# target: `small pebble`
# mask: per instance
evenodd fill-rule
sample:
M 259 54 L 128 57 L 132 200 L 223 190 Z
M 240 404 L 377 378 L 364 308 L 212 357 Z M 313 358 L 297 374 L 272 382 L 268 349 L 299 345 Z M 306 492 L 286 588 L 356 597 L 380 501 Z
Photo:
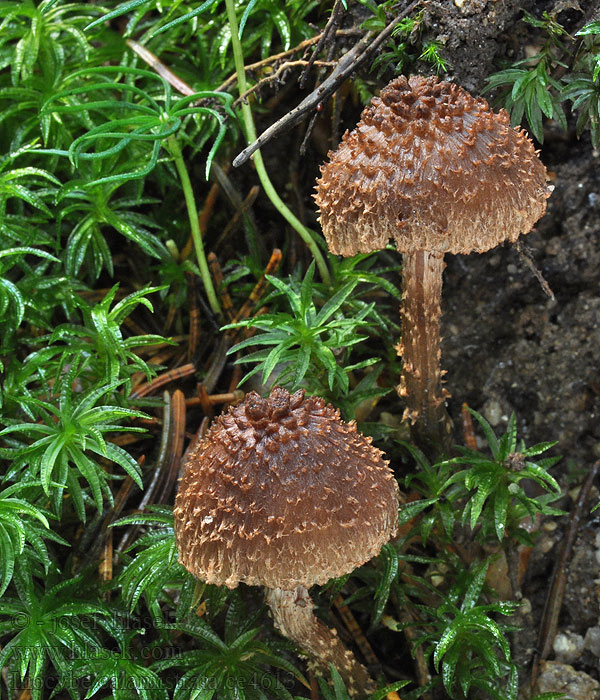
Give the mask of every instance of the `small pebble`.
M 535 692 L 540 693 L 565 693 L 567 697 L 576 700 L 600 700 L 600 683 L 584 672 L 576 671 L 572 666 L 554 661 L 542 661 L 540 664 L 541 672 L 536 683 Z
M 484 416 L 489 422 L 493 426 L 497 426 L 500 422 L 502 418 L 502 408 L 497 400 L 493 399 L 489 399 L 484 406 L 482 411 Z
M 564 663 L 572 663 L 580 657 L 584 650 L 584 638 L 580 635 L 569 632 L 561 632 L 556 635 L 553 644 L 553 648 L 555 652 L 557 660 Z
M 546 535 L 542 535 L 536 544 L 537 548 L 541 551 L 542 554 L 546 554 L 554 547 L 555 543 L 554 539 Z
M 525 598 L 522 598 L 520 608 L 519 606 L 518 612 L 523 615 L 527 615 L 531 613 L 532 611 L 532 606 L 531 601 L 527 598 L 523 597 Z
M 585 635 L 584 642 L 585 648 L 589 650 L 593 654 L 597 657 L 600 657 L 600 627 L 589 627 Z

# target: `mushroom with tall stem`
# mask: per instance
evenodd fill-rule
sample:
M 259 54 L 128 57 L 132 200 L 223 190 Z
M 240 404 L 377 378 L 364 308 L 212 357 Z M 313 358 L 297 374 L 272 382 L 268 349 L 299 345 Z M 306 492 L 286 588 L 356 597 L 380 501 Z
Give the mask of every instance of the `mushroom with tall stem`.
M 534 223 L 544 214 L 550 190 L 546 184 L 546 171 L 524 130 L 512 128 L 506 111 L 493 112 L 483 98 L 475 98 L 457 85 L 429 77 L 395 78 L 364 111 L 354 131 L 345 133 L 340 146 L 321 169 L 315 198 L 320 211 L 320 221 L 331 252 L 347 256 L 383 249 L 392 238 L 398 250 L 404 254 L 403 277 L 402 340 L 397 349 L 403 360 L 402 375 L 397 390 L 406 401 L 405 417 L 410 421 L 414 440 L 432 458 L 448 452 L 450 447 L 450 420 L 445 407 L 446 391 L 442 388 L 440 323 L 442 278 L 444 253 L 484 252 L 504 241 L 515 242 L 519 235 L 530 231 Z

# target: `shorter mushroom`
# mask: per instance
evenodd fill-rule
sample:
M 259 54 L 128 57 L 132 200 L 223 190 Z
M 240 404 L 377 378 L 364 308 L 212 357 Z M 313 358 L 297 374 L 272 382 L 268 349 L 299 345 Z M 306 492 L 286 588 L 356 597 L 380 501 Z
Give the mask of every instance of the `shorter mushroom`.
M 346 650 L 336 633 L 316 618 L 307 588 L 347 574 L 376 555 L 397 530 L 398 486 L 381 452 L 356 430 L 355 424 L 342 422 L 339 412 L 319 398 L 304 396 L 304 390 L 291 395 L 282 387 L 275 387 L 267 400 L 250 391 L 243 403 L 216 419 L 206 435 L 188 457 L 174 506 L 175 527 L 180 563 L 206 583 L 236 587 L 240 582 L 267 587 L 266 598 L 278 630 L 298 644 L 320 666 L 335 665 L 353 696 L 361 696 L 375 689 L 367 670 Z

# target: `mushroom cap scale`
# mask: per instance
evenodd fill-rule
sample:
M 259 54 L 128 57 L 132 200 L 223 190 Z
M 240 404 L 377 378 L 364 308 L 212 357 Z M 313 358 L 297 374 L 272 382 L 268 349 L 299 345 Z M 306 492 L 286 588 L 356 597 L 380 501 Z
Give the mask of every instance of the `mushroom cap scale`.
M 310 586 L 346 574 L 375 556 L 397 529 L 398 486 L 380 451 L 356 430 L 355 424 L 342 422 L 338 412 L 317 397 L 305 398 L 303 390 L 292 395 L 277 386 L 267 400 L 250 391 L 244 403 L 219 416 L 188 458 L 179 487 L 174 510 L 176 535 L 180 562 L 197 577 L 209 583 L 235 588 L 239 582 L 289 590 L 298 585 Z
M 455 84 L 431 78 L 402 76 L 392 81 L 364 110 L 360 121 L 352 132 L 346 132 L 337 151 L 328 153 L 330 161 L 322 166 L 315 199 L 320 210 L 320 221 L 331 252 L 347 256 L 382 249 L 392 238 L 400 252 L 426 250 L 438 253 L 458 253 L 483 252 L 506 240 L 515 241 L 521 233 L 527 233 L 544 213 L 550 190 L 546 184 L 546 171 L 525 131 L 511 127 L 506 111 L 493 112 L 484 98 L 475 98 Z

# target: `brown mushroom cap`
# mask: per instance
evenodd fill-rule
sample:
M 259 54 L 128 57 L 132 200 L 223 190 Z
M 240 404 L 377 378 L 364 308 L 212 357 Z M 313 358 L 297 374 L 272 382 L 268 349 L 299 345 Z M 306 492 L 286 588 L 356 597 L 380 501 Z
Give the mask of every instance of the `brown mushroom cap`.
M 301 584 L 307 587 L 347 573 L 372 558 L 397 530 L 398 486 L 380 451 L 356 430 L 355 424 L 343 422 L 334 407 L 315 397 L 305 398 L 303 390 L 292 395 L 277 386 L 266 400 L 251 391 L 243 403 L 217 419 L 189 457 L 179 487 L 174 508 L 175 528 L 180 562 L 197 577 L 209 583 L 235 588 L 240 581 L 253 585 L 289 589 Z
M 337 151 L 329 153 L 330 162 L 322 166 L 315 199 L 320 210 L 320 221 L 331 252 L 347 256 L 382 249 L 393 238 L 400 253 L 423 250 L 440 253 L 483 252 L 506 240 L 515 241 L 521 233 L 527 233 L 544 213 L 550 191 L 546 184 L 546 171 L 525 132 L 511 127 L 507 111 L 494 113 L 484 99 L 473 97 L 462 88 L 448 82 L 438 82 L 436 78 L 412 77 L 408 80 L 402 76 L 390 82 L 363 112 L 360 121 L 352 132 L 346 132 Z

